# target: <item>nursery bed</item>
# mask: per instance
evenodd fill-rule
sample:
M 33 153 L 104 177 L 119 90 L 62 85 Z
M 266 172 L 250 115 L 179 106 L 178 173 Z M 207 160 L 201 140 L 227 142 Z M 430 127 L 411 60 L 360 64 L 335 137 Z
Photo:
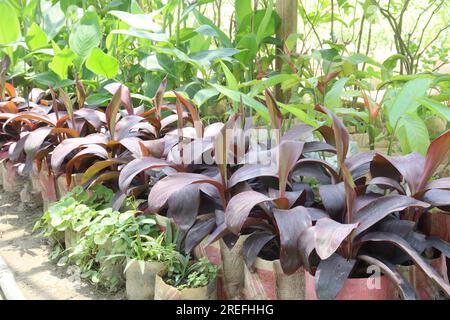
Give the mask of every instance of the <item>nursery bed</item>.
M 48 257 L 50 248 L 45 239 L 41 238 L 32 232 L 33 225 L 42 214 L 42 208 L 29 208 L 21 203 L 18 195 L 0 191 L 0 254 L 13 272 L 18 285 L 27 299 L 62 300 L 72 300 L 124 299 L 123 293 L 111 295 L 99 291 L 85 283 L 81 282 L 77 276 L 75 267 L 59 267 L 49 262 Z

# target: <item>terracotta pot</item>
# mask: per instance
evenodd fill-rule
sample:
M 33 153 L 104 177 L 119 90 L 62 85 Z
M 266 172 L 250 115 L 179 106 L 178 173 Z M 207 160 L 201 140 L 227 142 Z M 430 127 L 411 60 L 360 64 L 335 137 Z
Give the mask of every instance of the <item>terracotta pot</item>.
M 343 287 L 334 300 L 397 300 L 397 291 L 395 286 L 387 276 L 383 275 L 376 279 L 370 278 L 358 278 L 352 279 L 350 278 L 346 280 Z M 309 272 L 305 271 L 305 281 L 306 285 L 305 294 L 305 300 L 318 300 L 315 288 L 315 277 L 310 274 Z M 375 283 L 380 284 L 372 288 Z
M 58 200 L 57 196 L 55 179 L 53 174 L 47 172 L 41 171 L 39 174 L 39 181 L 41 189 L 41 193 L 43 206 L 44 211 L 46 211 L 51 203 L 55 202 Z
M 396 266 L 399 272 L 413 287 L 415 289 L 418 296 L 421 300 L 436 300 L 444 298 L 439 289 L 434 283 L 420 268 L 415 265 L 411 265 L 409 266 Z M 428 261 L 431 265 L 448 284 L 447 266 L 445 256 L 441 254 L 438 258 L 433 259 Z
M 27 179 L 21 176 L 17 172 L 17 170 L 12 162 L 6 159 L 1 162 L 2 170 L 3 189 L 7 192 L 15 193 L 19 193 L 22 189 Z
M 419 227 L 421 231 L 430 236 L 435 236 L 441 239 L 450 243 L 450 213 L 447 213 L 438 209 L 433 209 L 433 210 L 424 214 L 421 219 Z M 450 280 L 450 268 L 448 268 L 450 265 L 450 259 L 447 258 L 447 274 Z
M 196 288 L 188 288 L 180 290 L 164 282 L 162 278 L 165 273 L 165 270 L 163 270 L 156 275 L 155 286 L 155 294 L 154 299 L 157 300 L 214 300 L 217 298 L 216 287 L 216 281 L 211 281 L 207 286 Z
M 258 257 L 255 262 L 251 271 L 245 264 L 244 267 L 244 298 L 250 300 L 303 300 L 305 292 L 304 272 L 302 268 L 301 268 L 291 275 L 287 275 L 283 273 L 279 260 L 269 261 Z
M 71 183 L 70 185 L 67 184 L 67 180 L 65 175 L 63 175 L 59 176 L 56 180 L 56 190 L 57 194 L 59 200 L 60 199 L 65 196 L 68 192 L 72 190 L 74 186 L 81 185 L 81 179 L 83 174 L 79 173 L 77 174 L 72 174 Z

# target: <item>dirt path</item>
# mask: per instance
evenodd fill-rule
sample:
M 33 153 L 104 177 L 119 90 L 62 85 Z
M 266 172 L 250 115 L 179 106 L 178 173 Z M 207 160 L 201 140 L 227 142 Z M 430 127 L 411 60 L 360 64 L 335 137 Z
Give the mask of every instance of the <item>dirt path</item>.
M 123 299 L 123 292 L 112 296 L 97 290 L 92 286 L 80 281 L 74 266 L 64 267 L 59 267 L 49 262 L 48 257 L 50 250 L 46 240 L 32 233 L 33 226 L 42 213 L 42 208 L 28 208 L 21 203 L 18 195 L 0 192 L 0 253 L 14 274 L 18 285 L 27 299 L 63 300 L 70 299 L 85 299 L 89 300 L 102 299 Z

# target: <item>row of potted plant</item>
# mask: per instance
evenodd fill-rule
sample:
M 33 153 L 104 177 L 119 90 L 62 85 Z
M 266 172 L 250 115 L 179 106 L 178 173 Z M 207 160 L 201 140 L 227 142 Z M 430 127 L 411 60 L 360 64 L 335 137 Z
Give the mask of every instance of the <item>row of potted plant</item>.
M 113 191 L 101 185 L 97 185 L 87 192 L 80 186 L 75 187 L 57 202 L 51 205 L 36 224 L 34 229 L 41 231 L 42 235 L 52 240 L 53 250 L 49 257 L 59 265 L 74 264 L 80 268 L 80 276 L 96 286 L 117 292 L 125 284 L 127 298 L 133 300 L 158 299 L 210 299 L 215 297 L 215 285 L 217 268 L 206 259 L 193 260 L 189 255 L 182 254 L 177 248 L 178 237 L 172 230 L 171 225 L 165 226 L 165 232 L 161 232 L 154 218 L 139 211 L 136 202 L 130 198 L 121 210 L 112 210 L 111 205 Z
M 246 117 L 242 102 L 237 104 L 226 123 L 203 124 L 197 109 L 185 96 L 176 92 L 165 94 L 165 81 L 161 83 L 150 108 L 134 107 L 130 92 L 124 85 L 114 83 L 107 86 L 113 97 L 105 110 L 100 105 L 96 110 L 84 107 L 85 95 L 82 83 L 77 81 L 76 95 L 69 97 L 62 89 L 57 93 L 53 88 L 26 102 L 8 93 L 5 103 L 13 111 L 0 113 L 4 132 L 10 141 L 3 144 L 3 151 L 8 151 L 7 163 L 13 163 L 21 175 L 39 175 L 44 202 L 55 200 L 77 184 L 88 190 L 102 183 L 113 190 L 111 210 L 121 209 L 129 196 L 146 201 L 139 208 L 147 214 L 155 214 L 156 221 L 172 220 L 179 230 L 180 252 L 206 258 L 219 266 L 217 292 L 219 298 L 299 299 L 306 298 L 336 299 L 355 298 L 436 298 L 450 295 L 445 258 L 449 256 L 449 245 L 442 239 L 425 234 L 420 222 L 431 215 L 431 210 L 449 210 L 450 179 L 432 177 L 439 164 L 447 160 L 450 147 L 450 130 L 431 143 L 426 157 L 414 153 L 405 156 L 393 157 L 372 151 L 349 156 L 349 133 L 340 119 L 324 106 L 318 104 L 315 108 L 322 125 L 316 128 L 299 122 L 289 128 L 270 91 L 265 90 L 265 108 L 251 118 Z M 265 142 L 250 143 L 248 135 L 255 129 L 269 124 L 276 144 L 266 148 Z M 375 288 L 367 289 L 368 272 L 374 265 L 381 275 Z M 250 163 L 252 158 L 263 156 L 271 160 L 268 164 Z

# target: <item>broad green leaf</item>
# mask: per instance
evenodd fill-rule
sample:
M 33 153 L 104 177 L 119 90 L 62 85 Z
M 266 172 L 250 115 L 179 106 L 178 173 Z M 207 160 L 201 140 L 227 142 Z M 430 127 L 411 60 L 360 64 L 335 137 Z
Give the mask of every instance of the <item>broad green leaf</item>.
M 0 45 L 8 44 L 16 41 L 20 36 L 20 25 L 18 17 L 15 9 L 9 5 L 9 3 L 3 0 L 0 4 L 0 11 L 2 14 L 0 21 Z M 12 58 L 13 48 L 7 48 L 8 55 Z
M 249 93 L 249 95 L 253 97 L 254 96 L 260 93 L 266 88 L 271 87 L 284 82 L 289 81 L 299 81 L 299 79 L 297 75 L 293 74 L 277 74 L 279 75 L 275 75 L 263 80 L 255 80 L 248 82 L 244 84 L 245 86 L 249 85 L 253 85 Z
M 221 60 L 220 63 L 224 72 L 228 87 L 233 90 L 238 90 L 239 86 L 237 81 L 233 74 L 232 73 L 228 68 L 225 63 L 224 64 Z
M 146 39 L 151 41 L 160 42 L 167 42 L 169 39 L 166 33 L 156 33 L 138 30 L 123 30 L 119 29 L 121 30 L 112 30 L 111 33 L 114 34 L 119 34 Z
M 98 75 L 104 76 L 109 79 L 114 78 L 118 74 L 119 68 L 119 64 L 118 60 L 114 57 L 104 53 L 101 49 L 97 48 L 93 48 L 89 56 L 86 61 L 86 67 L 93 72 Z
M 26 43 L 29 49 L 33 51 L 47 46 L 49 41 L 48 42 L 47 36 L 44 31 L 40 28 L 41 27 L 34 22 L 33 23 L 28 30 L 26 35 L 25 38 Z
M 229 57 L 239 52 L 239 50 L 232 48 L 222 48 L 218 49 L 212 50 L 197 52 L 195 53 L 190 55 L 190 59 L 194 60 L 203 65 L 207 65 L 214 60 Z
M 365 112 L 355 110 L 357 109 L 349 108 L 335 108 L 334 111 L 336 115 L 341 116 L 346 116 L 355 117 L 360 119 L 367 123 L 369 122 L 369 117 L 367 113 Z
M 266 107 L 261 103 L 245 94 L 235 90 L 232 90 L 226 87 L 217 84 L 211 83 L 212 86 L 218 91 L 232 100 L 236 102 L 240 101 L 241 97 L 244 104 L 254 109 L 265 121 L 269 121 L 268 111 Z
M 199 90 L 195 95 L 193 99 L 196 105 L 200 107 L 202 105 L 208 100 L 213 97 L 218 95 L 219 93 L 219 91 L 215 88 L 207 88 L 205 89 Z
M 251 14 L 252 10 L 252 1 L 250 0 L 235 0 L 235 13 L 236 17 L 237 29 L 238 31 L 240 29 L 244 19 L 247 15 Z
M 422 155 L 426 155 L 427 150 L 430 143 L 430 139 L 426 125 L 420 117 L 414 113 L 405 114 L 400 118 L 396 134 L 399 140 L 402 151 L 405 154 L 416 151 L 422 154 Z
M 84 59 L 89 56 L 91 50 L 99 45 L 101 38 L 101 34 L 99 22 L 99 19 L 95 12 L 87 12 L 80 21 L 80 22 L 75 28 L 69 37 L 69 44 L 71 48 L 76 54 Z
M 419 103 L 427 108 L 435 114 L 439 116 L 448 121 L 450 121 L 450 108 L 446 105 L 438 102 L 432 99 L 425 97 L 416 99 Z
M 252 62 L 258 51 L 258 44 L 256 35 L 253 33 L 249 33 L 245 35 L 239 40 L 239 41 L 236 46 L 237 50 L 238 49 L 242 51 L 238 53 L 235 56 L 235 58 L 245 65 L 247 65 Z
M 57 74 L 61 80 L 67 79 L 68 77 L 68 67 L 72 65 L 73 64 L 73 60 L 76 58 L 76 54 L 68 47 L 67 47 L 62 50 L 58 52 L 54 55 L 53 60 L 48 64 L 49 68 Z
M 273 9 L 273 0 L 269 0 L 264 16 L 257 30 L 257 37 L 258 43 L 262 43 L 261 42 L 267 35 L 267 28 L 269 24 L 272 15 Z
M 295 116 L 300 120 L 306 124 L 308 124 L 315 127 L 318 127 L 317 121 L 313 117 L 309 116 L 306 112 L 299 108 L 299 105 L 288 104 L 284 104 L 280 102 L 278 102 L 278 104 L 283 111 L 288 112 L 294 115 Z
M 48 39 L 51 40 L 59 33 L 64 26 L 66 19 L 64 13 L 61 9 L 60 2 L 56 2 L 55 4 L 51 6 L 51 1 L 47 2 L 50 6 L 46 7 L 42 7 L 42 3 L 44 3 L 47 1 L 41 1 L 41 9 L 43 13 L 43 29 L 46 34 Z
M 407 82 L 389 104 L 388 107 L 388 114 L 389 122 L 392 128 L 394 128 L 402 115 L 413 112 L 420 106 L 420 102 L 417 101 L 418 98 L 424 97 L 427 91 L 433 82 L 433 80 L 429 78 L 419 78 Z
M 194 9 L 193 12 L 199 24 L 203 25 L 207 25 L 214 29 L 216 32 L 221 43 L 223 47 L 228 48 L 232 48 L 233 46 L 230 40 L 227 35 L 216 26 L 213 22 L 198 11 L 198 10 Z
M 132 14 L 127 12 L 114 10 L 107 13 L 113 15 L 121 20 L 130 26 L 137 29 L 159 32 L 161 28 L 158 24 L 154 22 L 154 16 L 159 12 L 155 12 L 147 14 Z
M 342 105 L 341 95 L 346 83 L 347 83 L 348 79 L 348 78 L 344 77 L 335 82 L 332 87 L 326 94 L 324 100 L 324 106 L 331 110 L 341 107 Z

